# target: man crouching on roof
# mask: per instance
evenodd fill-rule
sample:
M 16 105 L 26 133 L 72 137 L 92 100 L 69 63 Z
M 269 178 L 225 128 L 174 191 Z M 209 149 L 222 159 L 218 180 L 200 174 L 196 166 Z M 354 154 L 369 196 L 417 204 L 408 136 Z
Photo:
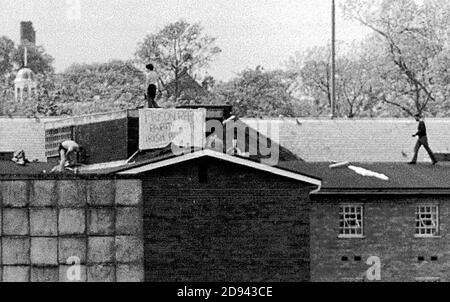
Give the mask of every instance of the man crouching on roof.
M 51 172 L 64 172 L 66 167 L 66 166 L 70 165 L 72 156 L 76 155 L 80 150 L 81 148 L 79 144 L 74 141 L 70 140 L 67 140 L 60 144 L 59 149 L 60 160 L 60 164 L 54 168 L 53 168 Z

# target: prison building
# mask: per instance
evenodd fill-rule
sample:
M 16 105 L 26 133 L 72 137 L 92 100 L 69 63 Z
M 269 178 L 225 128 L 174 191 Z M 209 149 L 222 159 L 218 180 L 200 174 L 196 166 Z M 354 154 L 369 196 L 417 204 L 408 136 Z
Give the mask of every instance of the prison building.
M 20 29 L 21 43 L 22 45 L 26 45 L 26 44 L 30 43 L 34 45 L 36 44 L 36 31 L 34 30 L 33 23 L 29 21 L 24 21 L 22 22 L 21 23 L 21 31 Z
M 299 158 L 307 162 L 328 162 L 333 161 L 340 162 L 344 161 L 359 162 L 407 162 L 412 159 L 417 138 L 411 138 L 417 131 L 417 123 L 412 119 L 363 119 L 339 120 L 299 118 L 299 119 L 245 119 L 241 120 L 251 127 L 265 123 L 278 126 L 280 133 L 278 142 L 281 146 L 289 150 Z M 430 146 L 439 159 L 449 158 L 450 148 L 450 119 L 431 118 L 426 120 L 428 136 Z M 426 152 L 420 152 L 418 161 L 425 162 L 431 162 Z M 271 133 L 264 132 L 267 127 L 260 127 L 260 133 L 271 138 Z
M 146 281 L 150 282 L 173 281 L 249 281 L 310 281 L 309 193 L 320 188 L 320 179 L 305 173 L 265 165 L 245 158 L 228 155 L 210 150 L 201 150 L 180 156 L 168 155 L 143 162 L 128 164 L 112 169 L 99 170 L 77 176 L 47 174 L 52 163 L 35 163 L 22 167 L 9 162 L 0 162 L 0 196 L 2 219 L 2 248 L 1 267 L 3 281 L 67 281 L 67 257 L 77 257 L 81 260 L 82 277 L 80 281 Z
M 138 110 L 125 110 L 115 112 L 94 114 L 48 121 L 45 122 L 45 161 L 56 162 L 59 158 L 59 144 L 66 140 L 75 140 L 85 149 L 79 160 L 82 164 L 90 165 L 111 162 L 116 162 L 120 163 L 127 160 L 137 160 L 151 158 L 165 150 L 154 150 L 147 152 L 139 149 L 139 115 Z M 219 138 L 223 144 L 225 153 L 233 145 L 233 141 L 237 140 L 236 147 L 239 153 L 253 159 L 258 159 L 265 156 L 260 151 L 260 143 L 269 148 L 273 147 L 279 150 L 279 157 L 281 161 L 295 160 L 299 158 L 287 149 L 278 145 L 276 141 L 268 138 L 260 133 L 257 124 L 255 129 L 236 118 L 233 123 L 233 134 L 227 133 L 225 125 Z M 213 120 L 222 123 L 232 117 L 232 107 L 227 105 L 188 105 L 179 107 L 178 109 L 206 109 L 206 122 Z M 208 137 L 217 130 L 207 129 L 204 137 Z M 43 136 L 40 131 L 39 136 Z
M 91 164 L 115 161 L 125 160 L 131 157 L 138 149 L 139 132 L 138 131 L 139 125 L 138 110 L 125 110 L 114 112 L 88 115 L 62 119 L 45 123 L 45 140 L 46 160 L 52 162 L 56 162 L 59 158 L 59 144 L 66 140 L 73 140 L 80 144 L 84 149 L 80 162 L 84 164 Z
M 397 163 L 349 164 L 336 169 L 330 169 L 328 164 L 315 164 L 317 173 L 323 180 L 321 190 L 311 195 L 310 229 L 311 247 L 311 282 L 363 282 L 379 280 L 385 282 L 449 282 L 450 243 L 450 167 L 446 164 L 436 167 L 426 164 L 415 166 Z M 366 274 L 374 264 L 373 259 L 379 262 L 379 276 L 374 279 Z

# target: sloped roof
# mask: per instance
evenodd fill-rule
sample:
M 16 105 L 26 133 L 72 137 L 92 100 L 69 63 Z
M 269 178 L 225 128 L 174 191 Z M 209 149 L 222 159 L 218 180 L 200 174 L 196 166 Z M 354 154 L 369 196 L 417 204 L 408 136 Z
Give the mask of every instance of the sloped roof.
M 178 85 L 179 91 L 187 97 L 194 98 L 200 96 L 204 96 L 208 94 L 208 91 L 199 84 L 193 77 L 189 75 L 187 68 L 184 68 L 178 77 Z M 166 88 L 170 95 L 174 95 L 176 90 L 177 83 L 175 79 L 173 81 L 167 84 L 165 88 Z
M 45 150 L 45 132 L 44 128 L 45 120 L 41 120 L 20 118 L 0 118 L 0 152 L 11 152 L 19 150 L 24 150 L 28 159 L 33 160 L 46 161 Z
M 302 159 L 308 162 L 344 161 L 363 162 L 406 162 L 412 159 L 416 139 L 411 136 L 417 132 L 417 124 L 414 120 L 406 119 L 329 120 L 297 119 L 282 119 L 272 120 L 250 119 L 241 119 L 247 124 L 273 139 Z M 427 119 L 426 122 L 430 146 L 435 153 L 450 153 L 450 119 Z M 267 133 L 267 126 L 261 128 L 261 124 L 270 124 L 279 132 L 279 138 L 274 137 L 274 132 Z M 418 161 L 431 162 L 425 151 L 421 150 Z
M 321 193 L 372 193 L 405 192 L 409 191 L 417 193 L 421 191 L 426 192 L 446 192 L 450 195 L 450 165 L 446 164 L 440 164 L 436 166 L 426 163 L 415 165 L 409 165 L 406 163 L 350 163 L 338 168 L 330 168 L 331 163 L 308 163 L 296 161 L 292 162 L 279 163 L 282 168 L 294 171 L 307 171 L 322 178 L 322 182 Z M 387 180 L 382 177 L 364 176 L 356 172 L 348 167 L 359 168 L 387 177 Z
M 209 157 L 229 162 L 263 171 L 277 175 L 298 180 L 320 186 L 321 182 L 319 178 L 303 172 L 284 168 L 276 166 L 271 166 L 260 163 L 260 162 L 237 156 L 233 156 L 211 150 L 197 150 L 190 153 L 178 156 L 171 153 L 167 153 L 152 159 L 140 162 L 126 164 L 119 166 L 114 166 L 97 170 L 80 170 L 80 173 L 85 174 L 109 174 L 134 175 L 144 173 L 175 164 L 203 157 Z

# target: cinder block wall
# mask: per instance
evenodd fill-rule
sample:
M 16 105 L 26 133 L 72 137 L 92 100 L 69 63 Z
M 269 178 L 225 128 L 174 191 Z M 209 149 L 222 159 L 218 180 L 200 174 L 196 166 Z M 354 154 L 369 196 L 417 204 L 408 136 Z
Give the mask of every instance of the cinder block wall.
M 81 282 L 113 282 L 144 281 L 143 248 L 142 184 L 140 180 L 77 179 L 59 180 L 0 180 L 0 265 L 0 280 L 6 282 L 22 281 L 27 282 L 68 281 L 67 273 L 70 268 L 67 264 L 70 257 L 80 258 Z
M 450 281 L 449 269 L 450 265 L 450 206 L 446 197 L 439 197 L 425 196 L 417 198 L 395 196 L 374 198 L 329 198 L 313 201 L 311 216 L 311 278 L 313 282 L 336 282 L 349 281 L 366 278 L 368 269 L 372 266 L 365 264 L 369 257 L 375 256 L 381 259 L 381 282 L 415 282 L 417 278 L 439 278 L 444 282 Z M 364 239 L 339 239 L 339 203 L 353 203 L 351 202 L 364 204 Z M 440 226 L 440 237 L 427 239 L 415 238 L 415 209 L 417 205 L 429 202 L 439 204 Z M 347 257 L 349 261 L 343 261 L 342 257 Z M 425 261 L 419 261 L 418 257 L 423 257 Z M 431 260 L 433 256 L 437 256 L 437 260 Z M 355 256 L 362 259 L 355 260 Z

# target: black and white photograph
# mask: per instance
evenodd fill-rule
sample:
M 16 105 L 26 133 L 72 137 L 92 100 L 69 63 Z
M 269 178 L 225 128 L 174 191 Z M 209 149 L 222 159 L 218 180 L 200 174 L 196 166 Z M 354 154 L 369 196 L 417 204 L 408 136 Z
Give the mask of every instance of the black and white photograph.
M 137 283 L 169 286 L 167 298 L 195 298 L 200 301 L 221 298 L 281 298 L 276 284 L 397 283 L 450 282 L 450 0 L 4 0 L 0 0 L 0 283 Z

